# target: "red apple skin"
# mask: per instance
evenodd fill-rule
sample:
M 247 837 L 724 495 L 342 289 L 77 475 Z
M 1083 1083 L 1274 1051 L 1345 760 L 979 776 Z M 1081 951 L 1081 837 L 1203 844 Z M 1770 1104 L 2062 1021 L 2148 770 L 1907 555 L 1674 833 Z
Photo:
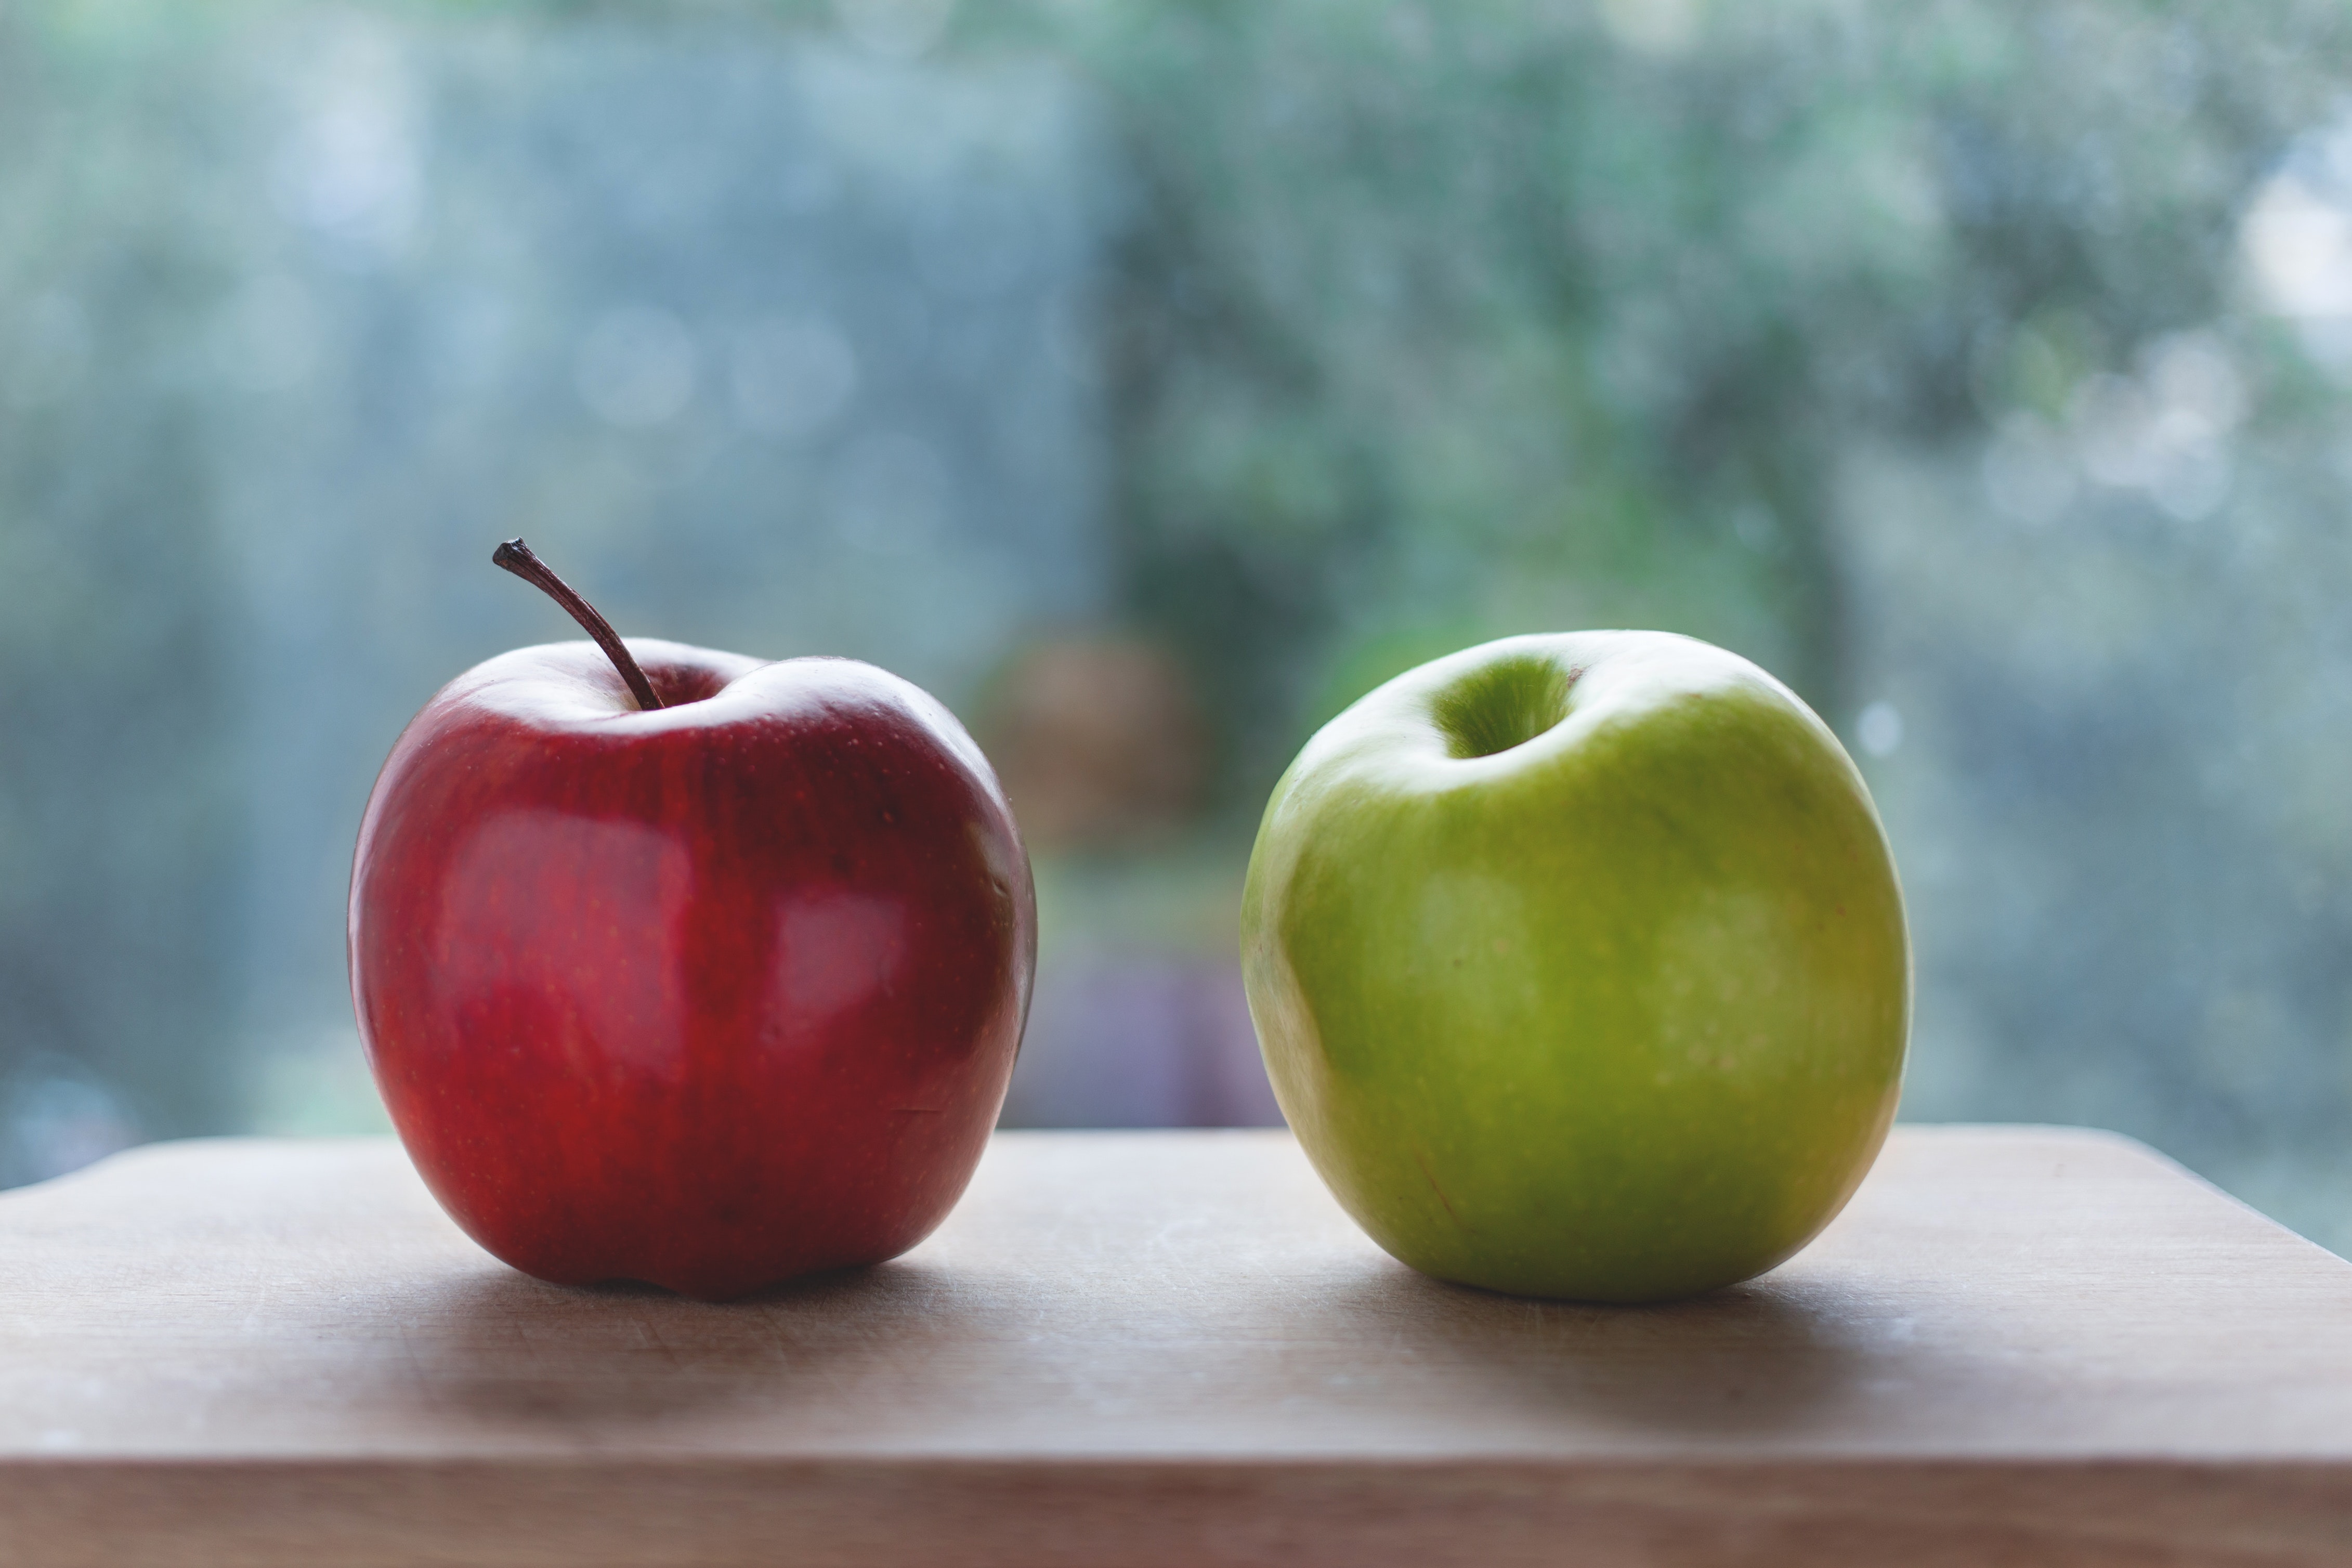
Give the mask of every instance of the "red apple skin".
M 639 1279 L 710 1300 L 738 1297 L 803 1274 L 881 1261 L 910 1247 L 939 1225 L 965 1188 L 998 1115 L 1024 1021 L 1036 945 L 1034 888 L 1015 825 L 988 763 L 950 714 L 912 684 L 847 658 L 764 662 L 661 641 L 629 642 L 666 708 L 641 712 L 603 653 L 588 641 L 520 649 L 481 664 L 438 692 L 404 731 L 374 786 L 356 849 L 348 928 L 355 1007 L 368 1058 L 394 1124 L 425 1182 L 467 1234 L 511 1266 L 553 1282 Z

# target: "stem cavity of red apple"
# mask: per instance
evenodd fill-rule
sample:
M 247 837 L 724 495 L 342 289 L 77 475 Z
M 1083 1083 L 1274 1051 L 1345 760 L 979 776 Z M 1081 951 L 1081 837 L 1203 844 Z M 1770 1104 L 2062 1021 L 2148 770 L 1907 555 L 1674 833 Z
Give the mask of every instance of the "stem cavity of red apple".
M 646 677 L 608 622 L 589 603 L 541 561 L 520 537 L 499 543 L 492 555 L 493 563 L 541 589 L 568 613 L 603 649 L 643 710 L 658 710 L 664 706 Z

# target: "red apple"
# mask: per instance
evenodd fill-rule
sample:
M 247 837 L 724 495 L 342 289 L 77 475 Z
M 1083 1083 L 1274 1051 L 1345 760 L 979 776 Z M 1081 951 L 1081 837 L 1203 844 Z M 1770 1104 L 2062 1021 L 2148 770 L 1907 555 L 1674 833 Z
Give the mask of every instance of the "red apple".
M 772 663 L 653 640 L 628 645 L 664 706 L 646 711 L 594 643 L 525 647 L 481 664 L 438 692 L 400 736 L 371 796 L 358 841 L 349 915 L 352 986 L 362 1037 L 392 1119 L 424 1180 L 454 1219 L 488 1251 L 553 1282 L 642 1279 L 706 1300 L 736 1297 L 800 1274 L 882 1260 L 910 1247 L 940 1222 L 967 1185 L 1000 1109 L 1024 1024 L 1036 942 L 1032 879 L 1015 826 L 988 763 L 950 712 L 910 683 L 853 659 L 801 658 Z

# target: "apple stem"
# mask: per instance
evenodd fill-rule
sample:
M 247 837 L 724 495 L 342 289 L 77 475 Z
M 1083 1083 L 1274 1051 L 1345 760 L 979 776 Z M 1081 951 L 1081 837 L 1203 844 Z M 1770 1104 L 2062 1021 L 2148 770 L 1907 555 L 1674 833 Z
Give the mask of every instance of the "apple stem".
M 610 659 L 643 710 L 658 710 L 664 706 L 642 669 L 605 618 L 549 567 L 519 537 L 498 544 L 492 558 L 494 564 L 534 584 L 554 599 L 595 641 Z

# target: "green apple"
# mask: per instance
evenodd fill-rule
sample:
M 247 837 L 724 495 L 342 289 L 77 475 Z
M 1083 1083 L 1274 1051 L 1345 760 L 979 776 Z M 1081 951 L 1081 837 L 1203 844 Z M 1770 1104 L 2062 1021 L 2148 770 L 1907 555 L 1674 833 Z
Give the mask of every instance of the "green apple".
M 1754 1276 L 1794 1254 L 1842 1208 L 1876 1155 L 1896 1107 L 1909 1023 L 1910 960 L 1901 895 L 1887 841 L 1862 777 L 1830 730 L 1784 685 L 1740 657 L 1685 637 L 1633 630 L 1508 637 L 1402 674 L 1355 703 L 1311 739 L 1275 789 L 1256 839 L 1244 893 L 1241 953 L 1252 1014 L 1280 1105 L 1324 1181 L 1371 1237 L 1402 1261 L 1446 1279 L 1525 1295 L 1620 1302 L 1675 1300 Z

